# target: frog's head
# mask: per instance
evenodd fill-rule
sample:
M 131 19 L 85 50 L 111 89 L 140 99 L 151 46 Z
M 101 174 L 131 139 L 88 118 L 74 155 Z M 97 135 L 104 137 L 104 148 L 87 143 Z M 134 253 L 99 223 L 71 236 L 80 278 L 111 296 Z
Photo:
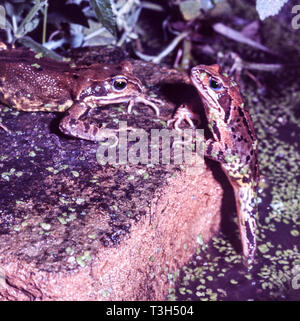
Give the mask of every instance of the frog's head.
M 81 87 L 77 96 L 79 100 L 87 103 L 102 104 L 109 104 L 126 102 L 142 94 L 144 89 L 140 80 L 133 75 L 131 64 L 127 61 L 116 65 L 94 65 L 90 66 L 86 74 L 80 77 L 86 81 L 81 81 Z
M 199 65 L 191 69 L 191 79 L 199 94 L 202 99 L 206 113 L 210 115 L 215 115 L 219 119 L 223 119 L 226 123 L 229 118 L 230 110 L 231 112 L 232 101 L 235 100 L 236 106 L 241 100 L 241 98 L 237 84 L 229 78 L 227 74 L 222 73 L 220 66 L 216 64 L 210 66 L 204 65 Z

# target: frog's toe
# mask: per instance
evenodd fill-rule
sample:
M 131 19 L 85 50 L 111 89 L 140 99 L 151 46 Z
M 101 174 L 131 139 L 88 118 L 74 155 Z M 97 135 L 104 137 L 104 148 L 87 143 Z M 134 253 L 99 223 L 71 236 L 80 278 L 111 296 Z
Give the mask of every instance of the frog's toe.
M 157 99 L 151 97 L 151 98 L 140 96 L 139 96 L 133 101 L 136 103 L 142 103 L 151 107 L 155 112 L 158 117 L 160 114 L 160 110 L 157 104 L 163 104 L 163 102 Z
M 180 133 L 182 132 L 182 129 L 179 127 L 183 119 L 179 118 L 178 118 L 174 116 L 173 118 L 167 121 L 167 127 L 171 127 L 171 126 L 177 131 Z

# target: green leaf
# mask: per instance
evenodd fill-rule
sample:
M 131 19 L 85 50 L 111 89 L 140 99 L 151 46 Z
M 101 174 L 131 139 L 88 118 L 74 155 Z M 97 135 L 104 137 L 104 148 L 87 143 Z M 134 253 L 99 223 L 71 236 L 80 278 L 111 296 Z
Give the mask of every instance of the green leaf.
M 112 10 L 111 4 L 111 0 L 91 0 L 90 2 L 93 9 L 98 19 L 103 25 L 106 29 L 114 35 L 116 35 L 116 24 L 115 17 Z
M 179 8 L 185 20 L 190 20 L 194 19 L 200 14 L 201 4 L 199 1 L 191 0 L 186 0 L 188 1 L 180 2 L 179 4 Z
M 38 24 L 39 20 L 40 19 L 34 19 L 35 16 L 40 9 L 44 6 L 46 2 L 44 1 L 36 0 L 35 3 L 35 4 L 27 15 L 22 22 L 18 28 L 15 35 L 16 35 L 17 38 L 20 38 L 29 32 L 30 32 L 36 28 Z
M 35 52 L 44 54 L 43 55 L 43 56 L 48 57 L 55 60 L 62 61 L 63 61 L 63 57 L 52 51 L 44 47 L 39 43 L 38 43 L 28 36 L 24 36 L 24 37 L 18 39 L 18 42 L 24 45 L 25 47 L 32 48 Z

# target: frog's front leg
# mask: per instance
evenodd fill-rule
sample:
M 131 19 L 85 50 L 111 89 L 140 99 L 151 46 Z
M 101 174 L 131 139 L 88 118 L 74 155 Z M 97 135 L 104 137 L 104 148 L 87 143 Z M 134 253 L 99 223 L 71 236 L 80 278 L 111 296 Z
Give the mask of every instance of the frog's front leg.
M 130 114 L 132 112 L 133 106 L 137 103 L 142 103 L 151 107 L 155 112 L 158 117 L 160 115 L 160 111 L 158 106 L 156 105 L 163 105 L 163 103 L 161 100 L 153 98 L 153 97 L 150 98 L 145 95 L 142 94 L 130 100 L 129 101 L 127 108 L 127 112 Z
M 182 132 L 182 131 L 179 127 L 182 122 L 185 121 L 194 129 L 195 127 L 193 120 L 195 120 L 199 126 L 200 122 L 201 124 L 200 116 L 194 112 L 193 112 L 192 108 L 193 107 L 188 104 L 183 104 L 179 106 L 174 115 L 171 119 L 167 121 L 167 126 L 169 126 L 173 124 L 174 127 L 177 131 Z
M 205 141 L 205 144 L 204 155 L 209 158 L 218 162 L 223 163 L 225 158 L 225 154 L 226 152 L 223 145 L 219 142 L 212 139 L 209 139 Z
M 77 102 L 67 111 L 66 116 L 62 119 L 59 126 L 61 131 L 67 135 L 73 136 L 79 138 L 87 140 L 95 141 L 99 141 L 108 136 L 108 130 L 91 123 L 88 121 L 82 119 L 89 114 L 91 108 L 81 103 Z M 111 133 L 110 132 L 110 136 L 113 135 L 117 138 L 115 134 Z

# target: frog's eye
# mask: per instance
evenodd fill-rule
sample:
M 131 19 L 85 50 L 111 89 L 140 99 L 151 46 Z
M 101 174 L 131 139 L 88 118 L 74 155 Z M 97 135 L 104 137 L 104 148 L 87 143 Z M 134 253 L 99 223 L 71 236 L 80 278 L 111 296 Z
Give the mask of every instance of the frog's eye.
M 127 84 L 127 80 L 123 77 L 116 77 L 114 78 L 113 78 L 111 83 L 113 88 L 115 91 L 119 91 L 119 92 L 124 90 L 125 88 L 126 90 Z
M 211 77 L 210 76 L 209 83 L 210 88 L 214 90 L 214 91 L 218 91 L 222 89 L 223 88 L 222 84 L 217 81 Z

